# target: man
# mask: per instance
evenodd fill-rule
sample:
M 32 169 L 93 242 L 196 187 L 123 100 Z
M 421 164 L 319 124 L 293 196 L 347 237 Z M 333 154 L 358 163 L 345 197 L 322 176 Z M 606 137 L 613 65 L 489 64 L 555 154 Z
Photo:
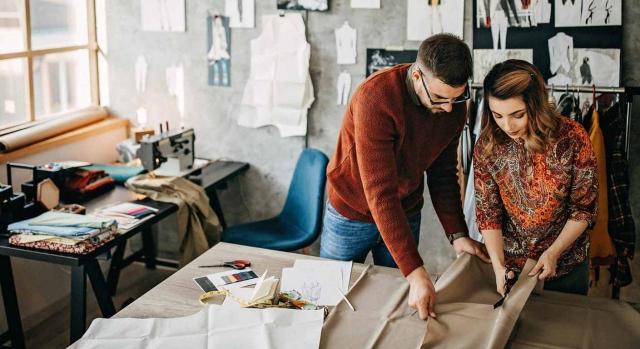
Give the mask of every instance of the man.
M 438 34 L 422 42 L 415 63 L 399 65 L 376 73 L 360 85 L 353 95 L 344 117 L 335 154 L 328 165 L 328 203 L 325 214 L 321 244 L 321 257 L 363 262 L 368 252 L 372 251 L 375 264 L 393 267 L 397 265 L 410 284 L 409 305 L 417 309 L 421 318 L 434 317 L 435 292 L 433 284 L 417 249 L 420 228 L 420 212 L 423 205 L 424 172 L 427 171 L 427 181 L 434 208 L 456 253 L 468 252 L 490 262 L 482 246 L 469 238 L 463 213 L 457 176 L 457 148 L 461 131 L 465 123 L 466 111 L 465 101 L 471 97 L 467 83 L 472 73 L 472 57 L 465 43 L 453 35 Z

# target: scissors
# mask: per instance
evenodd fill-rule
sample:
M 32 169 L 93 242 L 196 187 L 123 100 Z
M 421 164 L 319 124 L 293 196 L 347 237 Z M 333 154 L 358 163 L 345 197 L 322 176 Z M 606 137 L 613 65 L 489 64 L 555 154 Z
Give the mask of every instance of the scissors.
M 505 272 L 505 291 L 504 296 L 495 303 L 493 307 L 495 309 L 503 305 L 504 302 L 508 294 L 512 288 L 515 284 L 518 276 L 516 271 L 512 269 L 508 268 Z M 508 277 L 509 272 L 514 272 L 514 277 L 510 279 Z
M 244 259 L 240 259 L 238 260 L 223 262 L 222 264 L 210 265 L 202 265 L 198 267 L 202 268 L 223 267 L 229 267 L 237 270 L 241 270 L 246 268 L 247 267 L 251 266 L 251 262 L 248 260 Z

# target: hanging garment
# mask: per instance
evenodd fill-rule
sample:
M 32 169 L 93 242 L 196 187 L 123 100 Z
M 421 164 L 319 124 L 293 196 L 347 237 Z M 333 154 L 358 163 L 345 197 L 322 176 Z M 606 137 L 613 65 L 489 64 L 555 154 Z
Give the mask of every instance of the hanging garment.
M 476 209 L 474 169 L 473 161 L 471 161 L 464 200 L 463 211 L 465 216 L 465 220 L 468 227 L 469 236 L 473 239 L 480 242 L 484 241 L 483 237 L 478 228 L 476 220 Z M 479 138 L 481 128 L 482 112 L 484 105 L 484 100 L 481 94 L 478 98 L 477 108 L 472 135 L 475 143 Z
M 491 30 L 493 46 L 493 50 L 497 50 L 500 46 L 502 50 L 506 50 L 506 42 L 507 32 L 509 24 L 506 12 L 502 10 L 499 0 L 492 0 L 491 7 L 490 15 L 491 19 Z
M 344 71 L 339 74 L 337 82 L 337 93 L 338 97 L 337 102 L 338 105 L 345 105 L 348 103 L 351 86 L 351 76 L 349 72 Z
M 231 59 L 228 50 L 228 46 L 226 29 L 223 25 L 221 16 L 214 16 L 212 30 L 212 39 L 211 48 L 207 55 L 208 59 L 214 62 L 223 59 Z
M 599 125 L 599 119 L 598 110 L 593 110 L 592 119 L 589 134 L 597 162 L 597 175 L 599 184 L 598 189 L 598 208 L 594 225 L 589 234 L 590 240 L 590 253 L 591 263 L 593 266 L 606 265 L 610 265 L 615 257 L 615 253 L 611 239 L 608 232 L 608 203 L 607 186 L 606 157 L 604 145 L 604 138 Z
M 307 112 L 314 100 L 312 84 L 309 71 L 310 46 L 305 39 L 305 27 L 300 13 L 287 13 L 283 16 L 275 15 L 263 16 L 263 31 L 259 37 L 251 41 L 251 69 L 249 79 L 245 87 L 238 118 L 238 124 L 247 127 L 256 128 L 268 125 L 273 125 L 277 127 L 282 137 L 295 136 L 304 136 L 307 131 Z
M 621 103 L 617 103 L 606 111 L 601 122 L 605 145 L 606 154 L 609 220 L 608 225 L 609 232 L 616 250 L 616 260 L 612 268 L 612 285 L 622 287 L 629 285 L 633 279 L 628 260 L 634 258 L 636 237 L 635 232 L 635 224 L 631 210 L 629 199 L 629 176 L 625 150 L 625 120 L 622 114 Z
M 561 66 L 566 74 L 571 72 L 571 63 L 573 60 L 573 38 L 564 33 L 560 32 L 548 40 L 548 44 L 550 64 L 550 70 L 552 74 L 556 74 Z
M 145 195 L 156 201 L 173 203 L 178 206 L 177 218 L 178 224 L 178 240 L 180 244 L 179 249 L 181 253 L 180 264 L 185 265 L 206 251 L 220 240 L 222 229 L 217 216 L 209 204 L 209 199 L 203 188 L 182 177 L 158 177 L 152 178 L 145 174 L 131 178 L 124 184 L 127 188 L 137 193 Z
M 356 50 L 357 32 L 354 28 L 350 27 L 346 20 L 343 25 L 339 28 L 335 30 L 336 44 L 337 64 L 356 64 Z
M 139 93 L 144 93 L 146 89 L 146 82 L 147 68 L 148 66 L 144 56 L 141 55 L 137 58 L 135 66 L 136 90 Z

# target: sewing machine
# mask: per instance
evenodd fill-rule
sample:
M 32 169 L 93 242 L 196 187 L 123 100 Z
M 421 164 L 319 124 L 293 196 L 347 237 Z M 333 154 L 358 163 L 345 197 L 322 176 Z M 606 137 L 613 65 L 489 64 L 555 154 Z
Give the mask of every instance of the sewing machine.
M 140 159 L 144 168 L 149 172 L 154 171 L 156 175 L 163 176 L 183 176 L 194 170 L 193 169 L 195 157 L 194 148 L 195 134 L 193 129 L 181 130 L 161 133 L 157 135 L 146 137 L 140 140 L 140 147 L 137 152 L 137 155 Z

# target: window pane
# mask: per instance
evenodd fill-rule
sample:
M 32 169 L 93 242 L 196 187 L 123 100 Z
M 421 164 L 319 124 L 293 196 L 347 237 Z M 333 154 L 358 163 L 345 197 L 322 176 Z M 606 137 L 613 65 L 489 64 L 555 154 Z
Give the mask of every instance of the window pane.
M 32 49 L 39 49 L 64 46 L 69 46 L 83 44 L 87 44 L 87 16 L 86 1 L 82 0 L 31 0 L 30 5 L 32 45 Z
M 21 16 L 23 0 L 0 0 L 0 53 L 4 53 L 20 51 L 24 50 L 24 42 L 21 30 L 22 30 L 22 21 Z
M 4 60 L 0 61 L 0 128 L 9 125 L 29 121 L 29 117 L 26 112 L 26 105 L 27 101 L 26 90 L 25 69 L 26 63 L 26 59 L 18 59 Z
M 33 57 L 33 71 L 36 119 L 55 113 L 88 106 L 91 102 L 91 92 L 89 70 L 89 59 L 88 49 Z

